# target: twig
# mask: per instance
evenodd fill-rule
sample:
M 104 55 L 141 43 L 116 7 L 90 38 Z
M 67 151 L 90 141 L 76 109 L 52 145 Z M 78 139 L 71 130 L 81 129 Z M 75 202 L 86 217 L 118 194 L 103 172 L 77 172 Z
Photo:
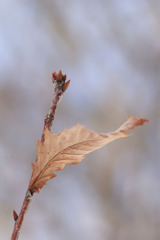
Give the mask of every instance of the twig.
M 41 141 L 42 142 L 44 142 L 44 132 L 45 128 L 48 128 L 50 130 L 55 116 L 55 112 L 57 107 L 58 102 L 59 102 L 63 95 L 63 94 L 68 87 L 70 82 L 70 80 L 65 83 L 66 77 L 66 75 L 63 75 L 61 71 L 59 71 L 58 75 L 56 72 L 52 73 L 52 81 L 54 86 L 53 91 L 53 97 L 51 105 L 49 111 L 44 120 L 44 127 L 42 136 Z
M 29 207 L 29 205 L 32 199 L 32 195 L 33 196 L 31 192 L 29 191 L 28 191 L 25 196 L 24 202 L 23 202 L 21 210 L 19 215 L 15 222 L 14 228 L 11 238 L 11 240 L 17 240 L 19 236 L 20 231 L 23 223 L 24 219 L 25 216 Z M 12 212 L 15 213 L 15 211 Z
M 63 75 L 61 71 L 61 69 L 58 74 L 56 72 L 52 73 L 52 81 L 54 86 L 53 91 L 53 97 L 51 105 L 49 111 L 44 120 L 44 126 L 42 134 L 41 141 L 43 143 L 45 139 L 44 138 L 44 132 L 45 128 L 48 128 L 50 130 L 55 116 L 55 112 L 57 107 L 57 105 L 63 95 L 63 94 L 68 87 L 70 82 L 70 80 L 66 82 L 65 83 L 66 77 L 66 75 Z M 11 240 L 17 240 L 19 236 L 20 231 L 27 211 L 30 203 L 32 199 L 34 192 L 30 191 L 30 189 L 27 189 L 27 190 L 22 206 L 19 216 L 14 210 L 13 213 L 15 223 L 13 231 L 11 238 Z

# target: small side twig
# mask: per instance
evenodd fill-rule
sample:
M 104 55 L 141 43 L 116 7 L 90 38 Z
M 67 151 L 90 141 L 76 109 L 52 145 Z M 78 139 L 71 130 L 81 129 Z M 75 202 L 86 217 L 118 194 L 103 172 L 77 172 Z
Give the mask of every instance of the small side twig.
M 51 105 L 49 111 L 44 120 L 44 127 L 42 136 L 41 141 L 42 142 L 44 142 L 44 132 L 45 128 L 48 128 L 50 130 L 55 116 L 55 112 L 57 107 L 58 102 L 59 102 L 63 95 L 63 94 L 68 87 L 70 82 L 70 80 L 69 79 L 66 83 L 65 80 L 66 80 L 66 76 L 65 74 L 64 76 L 60 70 L 58 74 L 56 72 L 52 73 L 52 81 L 54 86 L 53 91 L 53 96 Z
M 53 96 L 51 105 L 49 111 L 44 120 L 44 126 L 42 134 L 41 141 L 43 143 L 45 139 L 44 138 L 44 132 L 45 128 L 48 128 L 50 131 L 55 115 L 55 113 L 57 106 L 58 103 L 62 97 L 66 89 L 68 88 L 70 81 L 65 82 L 66 78 L 66 75 L 63 75 L 61 71 L 61 69 L 58 74 L 56 72 L 52 73 L 52 81 L 54 86 L 53 89 Z M 22 206 L 19 216 L 15 211 L 13 211 L 13 215 L 15 222 L 14 228 L 13 231 L 11 238 L 11 240 L 17 240 L 26 214 L 33 196 L 34 192 L 30 191 L 30 189 L 27 189 L 27 190 Z

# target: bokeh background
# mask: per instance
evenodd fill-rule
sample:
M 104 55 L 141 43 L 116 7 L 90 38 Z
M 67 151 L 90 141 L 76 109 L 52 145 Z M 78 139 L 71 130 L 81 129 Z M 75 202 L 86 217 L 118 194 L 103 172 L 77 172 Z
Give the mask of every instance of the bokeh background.
M 36 142 L 41 136 L 43 125 L 43 119 L 49 109 L 52 93 L 51 72 L 61 70 L 71 81 L 70 86 L 58 107 L 52 131 L 56 133 L 79 123 L 99 132 L 108 132 L 116 129 L 130 115 L 148 118 L 152 122 L 136 129 L 133 136 L 127 139 L 120 139 L 89 155 L 79 164 L 75 166 L 68 166 L 43 188 L 39 195 L 35 194 L 20 235 L 20 239 L 26 240 L 30 239 L 83 240 L 160 240 L 160 156 L 159 152 L 160 136 L 160 113 L 159 109 L 160 99 L 160 0 L 154 0 L 97 0 L 89 1 L 81 0 L 40 1 L 1 0 L 0 5 L 0 168 L 0 239 L 10 239 L 14 223 L 12 215 L 13 208 L 19 212 L 31 174 L 31 168 L 30 163 L 36 159 Z

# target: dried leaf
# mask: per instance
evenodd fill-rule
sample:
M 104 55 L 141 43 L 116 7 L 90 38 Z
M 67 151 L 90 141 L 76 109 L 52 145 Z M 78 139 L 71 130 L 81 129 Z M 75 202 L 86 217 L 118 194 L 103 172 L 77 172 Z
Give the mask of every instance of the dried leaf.
M 126 132 L 131 129 L 135 128 L 137 126 L 142 125 L 149 120 L 144 119 L 132 117 L 128 117 L 127 121 L 123 124 L 116 131 L 106 134 L 101 134 L 94 132 L 92 132 L 85 127 L 80 125 L 77 125 L 68 130 L 67 128 L 62 132 L 58 134 L 53 134 L 46 128 L 44 133 L 45 137 L 44 143 L 41 143 L 38 139 L 37 143 L 37 147 L 38 151 L 36 163 L 34 165 L 32 162 L 32 176 L 30 181 L 29 188 L 33 193 L 39 191 L 46 183 L 50 179 L 51 179 L 57 176 L 53 173 L 56 171 L 62 170 L 66 164 L 77 164 L 83 159 L 85 155 L 97 149 L 98 149 L 112 141 L 119 138 L 123 138 L 127 137 Z

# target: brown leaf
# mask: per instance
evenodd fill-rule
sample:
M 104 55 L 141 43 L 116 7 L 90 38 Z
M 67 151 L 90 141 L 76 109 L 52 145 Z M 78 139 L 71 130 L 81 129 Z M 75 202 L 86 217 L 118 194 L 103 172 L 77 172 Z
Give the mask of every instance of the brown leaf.
M 30 181 L 29 188 L 33 193 L 39 191 L 46 183 L 50 179 L 51 179 L 57 176 L 53 173 L 56 171 L 62 170 L 66 164 L 77 164 L 83 159 L 85 155 L 97 149 L 98 149 L 112 141 L 119 138 L 123 138 L 127 137 L 126 132 L 131 129 L 135 128 L 137 126 L 142 125 L 149 120 L 144 119 L 132 117 L 128 117 L 127 121 L 123 124 L 116 131 L 106 134 L 101 134 L 88 130 L 85 126 L 77 125 L 68 130 L 67 128 L 62 132 L 58 134 L 53 134 L 46 128 L 44 133 L 45 135 L 45 140 L 42 144 L 38 139 L 37 144 L 37 151 L 38 149 L 37 159 L 35 164 L 32 163 L 32 176 Z

